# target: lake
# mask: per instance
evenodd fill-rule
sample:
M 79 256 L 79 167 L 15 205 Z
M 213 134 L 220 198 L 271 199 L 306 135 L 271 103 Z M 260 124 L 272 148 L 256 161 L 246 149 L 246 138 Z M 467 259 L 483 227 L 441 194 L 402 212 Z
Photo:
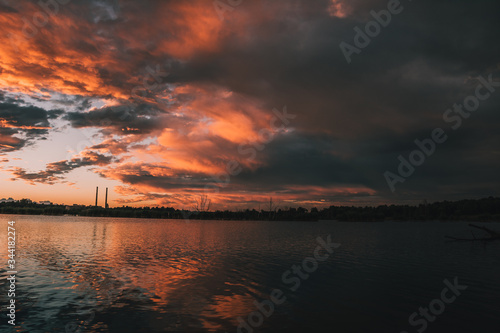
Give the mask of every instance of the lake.
M 499 332 L 500 296 L 500 242 L 449 242 L 445 235 L 472 237 L 467 222 L 401 222 L 363 223 L 323 221 L 313 222 L 195 221 L 0 215 L 3 263 L 0 270 L 4 288 L 0 297 L 2 309 L 0 332 L 135 332 L 395 332 Z M 7 221 L 15 220 L 16 241 L 15 328 L 7 323 Z M 479 224 L 500 231 L 500 223 Z

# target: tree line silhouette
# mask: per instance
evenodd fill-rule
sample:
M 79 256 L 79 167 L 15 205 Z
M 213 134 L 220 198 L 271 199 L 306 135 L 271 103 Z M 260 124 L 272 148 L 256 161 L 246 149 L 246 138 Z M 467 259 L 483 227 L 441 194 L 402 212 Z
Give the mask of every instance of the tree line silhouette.
M 203 205 L 203 209 L 194 207 L 193 210 L 181 210 L 170 207 L 131 207 L 125 206 L 113 208 L 106 208 L 91 206 L 44 205 L 30 202 L 27 198 L 16 202 L 0 203 L 0 214 L 42 215 L 58 215 L 106 217 L 148 218 L 167 219 L 222 220 L 264 220 L 287 221 L 308 221 L 327 220 L 350 221 L 385 221 L 452 220 L 481 221 L 500 221 L 500 198 L 490 197 L 489 198 L 454 201 L 444 201 L 432 203 L 424 202 L 418 205 L 380 205 L 376 207 L 334 206 L 320 209 L 316 208 L 307 209 L 302 207 L 294 208 L 281 208 L 271 203 L 268 210 L 260 210 L 250 209 L 234 211 L 224 210 L 208 211 L 207 204 Z

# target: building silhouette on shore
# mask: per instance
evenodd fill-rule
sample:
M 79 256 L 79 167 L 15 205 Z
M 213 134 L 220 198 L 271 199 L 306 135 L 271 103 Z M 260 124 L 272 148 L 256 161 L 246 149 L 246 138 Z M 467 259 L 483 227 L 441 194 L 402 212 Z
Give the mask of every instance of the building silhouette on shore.
M 109 208 L 108 199 L 108 187 L 106 187 L 105 201 L 105 205 L 104 208 L 107 209 Z M 96 187 L 96 194 L 95 203 L 95 207 L 99 207 L 98 204 L 99 188 L 100 187 Z

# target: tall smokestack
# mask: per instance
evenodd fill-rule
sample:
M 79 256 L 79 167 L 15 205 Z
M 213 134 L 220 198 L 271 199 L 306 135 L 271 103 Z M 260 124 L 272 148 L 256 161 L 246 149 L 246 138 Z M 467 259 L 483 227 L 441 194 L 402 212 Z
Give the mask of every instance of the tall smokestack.
M 96 187 L 96 196 L 95 207 L 99 206 L 98 205 L 98 187 Z
M 108 201 L 108 189 L 106 186 L 106 190 L 105 203 L 105 208 L 107 209 L 109 208 Z

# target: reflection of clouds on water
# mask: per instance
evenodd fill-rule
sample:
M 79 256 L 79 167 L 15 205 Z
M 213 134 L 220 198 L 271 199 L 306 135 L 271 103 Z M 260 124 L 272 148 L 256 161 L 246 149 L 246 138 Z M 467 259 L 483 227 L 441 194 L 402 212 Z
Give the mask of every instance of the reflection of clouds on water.
M 155 318 L 140 323 L 152 331 L 160 331 L 164 328 L 177 331 L 184 327 L 215 329 L 234 326 L 234 318 L 249 311 L 252 304 L 252 294 L 261 294 L 250 286 L 238 286 L 232 275 L 228 278 L 220 268 L 228 265 L 224 262 L 235 254 L 225 246 L 221 246 L 221 240 L 228 240 L 230 231 L 224 226 L 216 224 L 211 227 L 196 221 L 187 226 L 183 221 L 150 223 L 144 229 L 144 223 L 134 219 L 121 224 L 116 221 L 73 217 L 66 223 L 54 222 L 55 217 L 48 217 L 46 223 L 30 223 L 24 234 L 31 241 L 25 244 L 25 272 L 32 272 L 27 276 L 26 311 L 29 328 L 39 325 L 55 331 L 70 333 L 88 331 L 104 332 L 124 313 L 132 313 L 139 307 L 155 313 Z M 121 320 L 127 321 L 132 317 Z

